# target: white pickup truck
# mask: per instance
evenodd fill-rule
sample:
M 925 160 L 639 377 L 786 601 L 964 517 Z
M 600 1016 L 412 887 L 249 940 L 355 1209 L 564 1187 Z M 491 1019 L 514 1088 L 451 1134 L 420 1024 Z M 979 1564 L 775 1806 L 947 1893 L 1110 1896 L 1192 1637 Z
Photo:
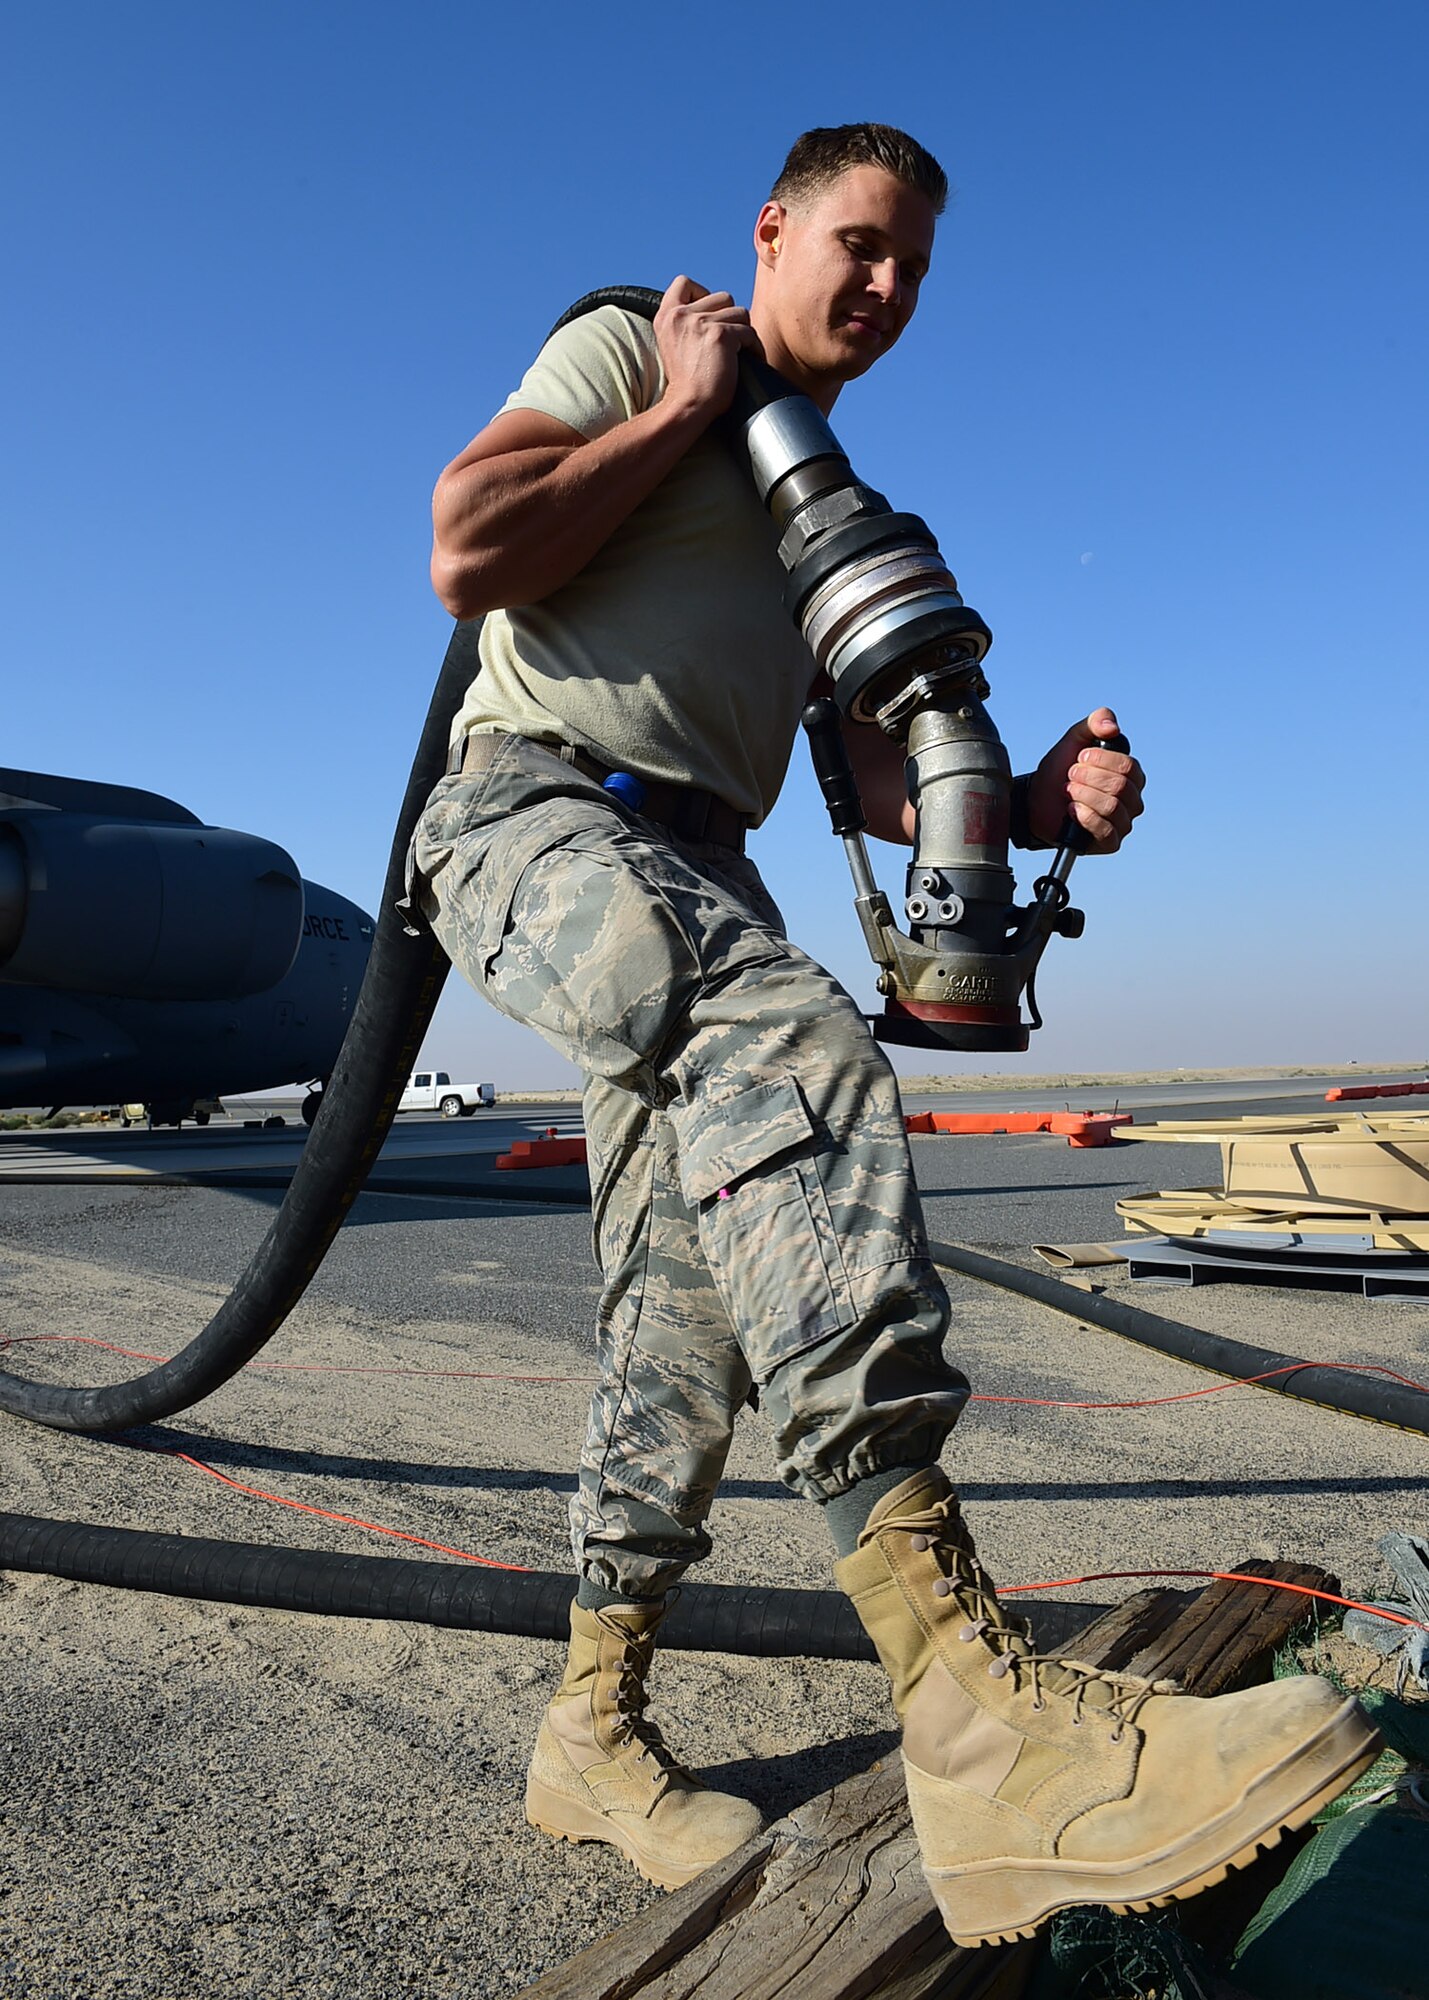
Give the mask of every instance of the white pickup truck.
M 443 1117 L 471 1116 L 479 1106 L 495 1104 L 496 1089 L 491 1083 L 453 1083 L 448 1073 L 438 1070 L 412 1072 L 399 1101 L 398 1112 L 438 1110 Z

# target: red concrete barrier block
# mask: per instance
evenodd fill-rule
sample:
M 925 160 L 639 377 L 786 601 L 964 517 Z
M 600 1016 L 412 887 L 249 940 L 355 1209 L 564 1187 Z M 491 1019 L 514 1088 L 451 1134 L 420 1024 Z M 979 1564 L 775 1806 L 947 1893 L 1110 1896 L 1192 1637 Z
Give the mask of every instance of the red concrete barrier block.
M 516 1141 L 509 1152 L 497 1157 L 495 1164 L 497 1170 L 509 1171 L 587 1163 L 587 1143 L 584 1136 L 565 1139 L 544 1138 L 532 1141 Z
M 1354 1086 L 1333 1088 L 1325 1093 L 1325 1099 L 1329 1102 L 1429 1094 L 1429 1082 L 1411 1082 L 1372 1086 Z
M 1071 1113 L 1045 1112 L 932 1113 L 905 1115 L 905 1126 L 910 1133 L 957 1135 L 989 1135 L 1048 1131 L 1067 1138 L 1073 1147 L 1093 1147 L 1111 1143 L 1115 1127 L 1133 1122 L 1131 1113 Z

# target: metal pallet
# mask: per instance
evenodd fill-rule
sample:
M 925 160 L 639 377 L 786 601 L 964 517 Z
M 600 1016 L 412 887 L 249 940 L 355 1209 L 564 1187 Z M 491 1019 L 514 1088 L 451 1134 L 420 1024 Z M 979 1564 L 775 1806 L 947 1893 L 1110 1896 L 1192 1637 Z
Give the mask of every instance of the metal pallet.
M 1333 1281 L 1360 1290 L 1366 1299 L 1429 1300 L 1429 1254 L 1374 1250 L 1367 1240 L 1331 1238 L 1334 1248 L 1303 1234 L 1280 1246 L 1265 1236 L 1220 1232 L 1186 1241 L 1167 1237 L 1136 1238 L 1127 1248 L 1129 1277 L 1151 1283 L 1193 1285 L 1216 1281 L 1325 1284 Z

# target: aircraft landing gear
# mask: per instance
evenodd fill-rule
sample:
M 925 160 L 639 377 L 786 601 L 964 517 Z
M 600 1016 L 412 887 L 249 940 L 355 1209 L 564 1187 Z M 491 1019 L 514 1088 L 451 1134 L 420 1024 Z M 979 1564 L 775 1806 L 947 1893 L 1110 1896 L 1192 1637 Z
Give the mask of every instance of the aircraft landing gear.
M 324 1081 L 319 1081 L 311 1085 L 301 1105 L 301 1117 L 306 1127 L 311 1128 L 314 1123 L 323 1099 Z

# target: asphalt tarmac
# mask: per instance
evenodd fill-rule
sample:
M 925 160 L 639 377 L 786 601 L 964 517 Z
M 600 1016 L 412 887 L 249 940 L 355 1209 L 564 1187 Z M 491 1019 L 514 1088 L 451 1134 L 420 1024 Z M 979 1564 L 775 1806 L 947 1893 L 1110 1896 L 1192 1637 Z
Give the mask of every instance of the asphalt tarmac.
M 290 1105 L 279 1128 L 259 1129 L 237 1117 L 219 1118 L 205 1128 L 130 1130 L 91 1127 L 0 1133 L 0 1188 L 30 1181 L 148 1178 L 281 1191 L 307 1141 L 307 1130 Z M 499 1199 L 561 1204 L 585 1201 L 589 1187 L 583 1168 L 499 1171 L 495 1162 L 519 1141 L 581 1134 L 580 1105 L 554 1099 L 479 1109 L 469 1117 L 448 1120 L 434 1114 L 404 1114 L 395 1121 L 367 1183 L 377 1193 L 431 1192 L 457 1198 L 488 1192 Z M 958 1212 L 942 1218 L 929 1209 L 930 1233 L 981 1242 L 1017 1240 L 987 1235 L 997 1216 L 1026 1215 L 1027 1242 L 1088 1240 L 1122 1230 L 1107 1202 L 1065 1203 L 1103 1183 L 1095 1169 L 1036 1174 L 1022 1187 L 1020 1146 L 1061 1158 L 1067 1146 L 1035 1136 L 997 1140 L 1009 1169 L 983 1188 L 978 1152 L 965 1140 L 917 1139 L 918 1180 L 927 1204 L 955 1198 Z M 1307 1115 L 1326 1110 L 1326 1090 L 1356 1081 L 1352 1073 L 1235 1084 L 1221 1082 L 944 1093 L 906 1092 L 905 1111 L 1129 1111 L 1139 1126 L 1164 1119 Z M 1128 1160 L 1126 1147 L 1111 1150 L 1119 1165 L 1106 1185 L 1124 1193 L 1135 1187 L 1206 1184 L 1215 1178 L 1216 1156 L 1137 1147 L 1145 1163 Z M 1096 1220 L 1089 1238 L 1070 1234 L 1074 1216 Z
M 215 1990 L 262 2000 L 509 1993 L 645 1904 L 653 1894 L 600 1849 L 557 1847 L 524 1826 L 520 1774 L 559 1656 L 553 1644 L 229 1608 L 0 1573 L 0 1815 L 9 1857 L 0 1895 L 0 1989 L 20 2000 L 205 2000 Z M 402 1119 L 378 1163 L 383 1192 L 362 1195 L 304 1299 L 259 1362 L 205 1403 L 126 1445 L 0 1421 L 6 1507 L 30 1514 L 325 1549 L 402 1551 L 347 1516 L 509 1564 L 566 1565 L 564 1516 L 583 1424 L 596 1287 L 579 1173 L 497 1174 L 493 1161 L 514 1137 L 577 1129 L 576 1106 L 499 1106 L 470 1120 Z M 953 1279 L 949 1348 L 985 1399 L 972 1405 L 945 1452 L 993 1575 L 1023 1585 L 1081 1577 L 1058 1598 L 1105 1603 L 1141 1586 L 1105 1571 L 1210 1569 L 1265 1555 L 1321 1562 L 1358 1594 L 1384 1585 L 1374 1542 L 1390 1528 L 1429 1532 L 1429 1440 L 1219 1380 L 993 1288 Z M 73 1383 L 122 1378 L 178 1348 L 202 1328 L 263 1236 L 304 1133 L 203 1132 L 10 1134 L 0 1141 L 0 1279 L 8 1368 Z M 682 1749 L 773 1814 L 892 1747 L 885 1690 L 872 1667 L 677 1655 L 661 1668 L 662 1720 Z M 1217 1151 L 1149 1143 L 1074 1151 L 1061 1138 L 1028 1135 L 912 1141 L 931 1233 L 1029 1264 L 1034 1242 L 1119 1241 L 1118 1195 L 1216 1180 Z M 1112 1295 L 1291 1355 L 1389 1367 L 1429 1382 L 1429 1306 L 1243 1284 L 1148 1291 L 1107 1268 Z M 709 1581 L 829 1587 L 824 1524 L 775 1480 L 758 1416 L 742 1423 L 712 1524 Z M 1216 1118 L 1319 1108 L 1323 1079 L 1215 1099 Z M 1134 1116 L 1188 1116 L 1185 1086 L 1149 1090 Z M 326 1511 L 294 1514 L 260 1492 Z

